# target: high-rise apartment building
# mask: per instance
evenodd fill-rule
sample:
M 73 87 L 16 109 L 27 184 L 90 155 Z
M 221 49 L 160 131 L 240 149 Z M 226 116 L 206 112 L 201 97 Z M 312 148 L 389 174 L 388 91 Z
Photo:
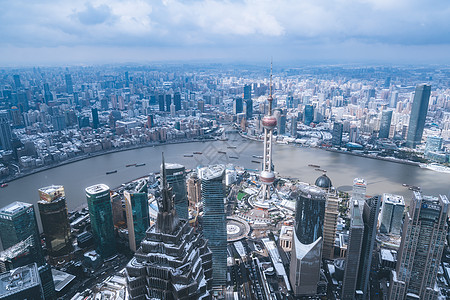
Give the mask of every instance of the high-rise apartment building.
M 208 241 L 208 245 L 212 252 L 213 274 L 213 286 L 217 287 L 226 285 L 227 259 L 227 243 L 226 222 L 224 202 L 224 183 L 223 183 L 225 171 L 224 167 L 220 165 L 214 165 L 200 169 L 203 207 L 203 232 L 204 236 Z
M 150 221 L 148 199 L 148 186 L 147 188 L 148 180 L 146 179 L 142 179 L 130 188 L 124 191 L 125 206 L 126 212 L 127 223 L 129 242 L 130 249 L 135 253 L 138 248 L 141 241 L 145 238 L 145 234 L 150 225 Z
M 380 217 L 380 225 L 379 229 L 381 233 L 387 233 L 396 235 L 400 235 L 402 226 L 403 215 L 405 204 L 403 196 L 384 193 L 383 196 L 382 207 Z
M 38 189 L 40 199 L 38 202 L 38 206 L 43 230 L 45 237 L 46 246 L 50 256 L 56 257 L 68 254 L 72 251 L 71 233 L 64 188 L 63 186 L 58 186 L 54 185 Z
M 332 146 L 336 147 L 340 147 L 342 143 L 343 128 L 343 124 L 341 123 L 336 122 L 333 124 L 332 135 Z
M 116 253 L 115 235 L 113 222 L 112 209 L 110 195 L 110 190 L 108 186 L 104 184 L 98 184 L 86 188 L 86 193 L 92 230 L 94 238 L 97 253 L 103 258 L 110 257 Z
M 431 92 L 431 85 L 421 84 L 417 85 L 411 111 L 406 143 L 407 147 L 414 148 L 421 143 L 425 122 L 427 114 L 429 101 Z
M 322 248 L 323 240 L 322 236 L 323 230 L 326 201 L 326 196 L 324 191 L 317 187 L 302 184 L 298 184 L 293 192 L 291 196 L 296 197 L 296 205 L 295 222 L 292 246 L 289 279 L 295 296 L 302 296 L 315 295 L 317 292 L 317 287 L 320 277 L 320 270 L 322 255 Z
M 383 110 L 382 112 L 379 131 L 378 138 L 388 138 L 390 130 L 392 117 L 392 110 Z
M 446 196 L 442 195 L 438 197 L 424 195 L 414 190 L 412 199 L 404 220 L 401 245 L 398 252 L 396 270 L 392 272 L 388 299 L 394 300 L 415 299 L 423 299 L 427 300 L 438 299 L 439 291 L 436 284 L 437 274 L 440 264 L 442 253 L 446 242 L 446 238 L 448 231 L 448 225 L 447 223 L 449 202 Z
M 342 288 L 342 300 L 351 300 L 355 299 L 357 286 L 357 282 L 360 262 L 360 256 L 362 247 L 364 231 L 364 224 L 362 215 L 359 207 L 359 203 L 356 199 L 352 201 L 353 204 L 351 214 L 349 235 L 349 239 L 346 252 L 344 276 Z
M 0 110 L 0 149 L 3 150 L 10 150 L 12 149 L 11 138 L 12 140 L 11 124 L 9 120 L 8 113 L 6 110 Z
M 188 219 L 188 204 L 186 186 L 186 175 L 185 168 L 183 165 L 172 163 L 166 163 L 167 181 L 170 187 L 172 187 L 175 200 L 175 209 L 179 218 L 184 219 Z
M 322 258 L 331 260 L 334 259 L 334 254 L 335 240 L 336 234 L 337 220 L 339 213 L 338 206 L 339 208 L 339 199 L 337 195 L 331 194 L 327 194 L 325 212 L 324 218 L 323 233 L 323 237 Z

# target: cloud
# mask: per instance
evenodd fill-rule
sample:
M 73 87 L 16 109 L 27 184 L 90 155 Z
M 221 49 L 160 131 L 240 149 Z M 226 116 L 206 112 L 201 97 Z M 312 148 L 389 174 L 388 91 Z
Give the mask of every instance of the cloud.
M 87 25 L 95 25 L 103 23 L 114 16 L 111 14 L 111 9 L 108 5 L 104 4 L 100 5 L 97 7 L 93 7 L 91 3 L 87 3 L 85 4 L 85 8 L 84 10 L 77 13 L 75 15 L 82 24 Z

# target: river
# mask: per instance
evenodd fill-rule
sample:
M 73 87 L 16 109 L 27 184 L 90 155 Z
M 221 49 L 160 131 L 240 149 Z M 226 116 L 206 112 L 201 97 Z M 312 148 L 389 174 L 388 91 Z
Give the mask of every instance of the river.
M 166 162 L 175 162 L 183 164 L 188 168 L 194 168 L 201 164 L 206 165 L 212 163 L 231 163 L 252 169 L 257 169 L 260 165 L 252 162 L 252 155 L 262 155 L 262 143 L 244 139 L 236 135 L 230 135 L 230 139 L 226 141 L 216 141 L 161 145 L 107 154 L 64 165 L 24 177 L 10 182 L 8 187 L 0 189 L 0 203 L 2 207 L 14 201 L 22 201 L 36 204 L 38 200 L 38 188 L 54 184 L 65 186 L 68 209 L 74 209 L 86 204 L 85 187 L 103 182 L 112 188 L 131 180 L 159 170 L 161 159 L 161 152 L 165 153 Z M 421 187 L 426 194 L 434 195 L 443 194 L 448 195 L 450 190 L 450 174 L 440 173 L 414 166 L 332 152 L 311 148 L 302 148 L 291 145 L 274 145 L 274 163 L 276 171 L 282 176 L 298 178 L 303 181 L 312 183 L 322 174 L 307 165 L 315 164 L 328 171 L 327 175 L 331 178 L 334 186 L 347 190 L 351 189 L 353 178 L 362 177 L 368 182 L 367 194 L 372 195 L 386 193 L 393 193 L 403 195 L 407 201 L 411 198 L 411 192 L 401 185 L 405 183 Z M 131 163 L 146 164 L 140 167 L 125 167 Z M 197 151 L 202 152 L 202 156 L 194 153 L 194 157 L 184 157 L 185 154 L 192 154 Z M 106 175 L 107 171 L 117 170 L 117 173 Z M 240 159 L 231 159 L 227 156 L 236 156 Z M 226 151 L 227 155 L 218 153 L 218 151 Z

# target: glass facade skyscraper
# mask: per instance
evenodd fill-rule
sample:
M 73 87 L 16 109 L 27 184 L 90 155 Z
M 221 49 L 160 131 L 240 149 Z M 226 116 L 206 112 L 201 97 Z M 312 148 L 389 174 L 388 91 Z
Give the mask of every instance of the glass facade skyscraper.
M 71 252 L 72 248 L 72 244 L 70 238 L 71 234 L 66 202 L 65 194 L 63 186 L 50 186 L 39 189 L 39 195 L 40 199 L 38 202 L 39 211 L 47 248 L 48 251 L 51 256 L 58 256 L 65 255 Z
M 212 252 L 213 276 L 213 286 L 224 286 L 226 283 L 227 261 L 227 243 L 226 222 L 224 202 L 224 184 L 223 182 L 225 170 L 223 166 L 219 165 L 215 165 L 200 169 L 199 173 L 201 180 L 203 207 L 204 214 L 203 217 L 203 232 L 204 236 L 208 241 L 208 245 Z
M 3 150 L 10 150 L 12 147 L 11 142 L 12 134 L 11 129 L 11 125 L 8 116 L 8 112 L 5 110 L 0 110 L 0 149 Z
M 381 233 L 388 233 L 396 235 L 400 235 L 401 231 L 403 215 L 405 205 L 403 197 L 398 195 L 386 194 L 386 192 L 383 196 L 382 206 L 380 218 L 380 227 L 379 229 Z
M 407 147 L 414 148 L 421 143 L 425 122 L 427 114 L 429 101 L 431 90 L 431 85 L 421 84 L 416 87 L 414 99 L 412 105 L 409 124 L 407 138 L 406 143 Z
M 402 299 L 438 299 L 439 291 L 436 284 L 437 275 L 440 265 L 441 257 L 445 246 L 448 229 L 447 221 L 449 201 L 445 195 L 441 195 L 438 197 L 422 195 L 420 192 L 415 191 L 411 200 L 409 209 L 406 214 L 403 227 L 402 239 L 398 253 L 396 270 L 392 272 L 389 294 L 388 298 L 393 300 Z
M 185 168 L 183 165 L 171 163 L 167 163 L 165 164 L 167 175 L 167 181 L 169 185 L 173 190 L 175 206 L 175 209 L 179 218 L 184 219 L 188 219 L 188 205 L 186 183 L 186 175 Z
M 126 210 L 127 224 L 129 240 L 129 245 L 131 250 L 135 252 L 139 246 L 141 241 L 145 238 L 145 231 L 150 227 L 149 213 L 147 180 L 142 178 L 133 189 L 124 191 L 125 205 Z
M 314 120 L 314 107 L 311 105 L 305 105 L 304 111 L 303 114 L 303 121 L 305 125 L 310 126 L 310 125 Z
M 110 257 L 116 253 L 116 248 L 115 237 L 112 213 L 112 207 L 110 197 L 110 190 L 108 186 L 103 184 L 99 184 L 86 188 L 86 193 L 92 230 L 94 238 L 97 253 L 103 258 Z
M 338 122 L 336 122 L 333 124 L 332 135 L 332 146 L 336 147 L 340 147 L 342 143 L 343 128 L 343 124 Z
M 380 128 L 378 136 L 379 139 L 383 138 L 385 139 L 389 137 L 390 128 L 391 124 L 392 116 L 393 113 L 392 110 L 384 110 L 382 112 L 380 124 Z

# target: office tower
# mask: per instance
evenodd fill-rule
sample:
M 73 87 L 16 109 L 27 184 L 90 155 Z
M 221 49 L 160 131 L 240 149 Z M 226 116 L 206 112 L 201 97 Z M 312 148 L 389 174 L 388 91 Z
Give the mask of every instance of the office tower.
M 349 137 L 349 141 L 353 143 L 356 143 L 358 141 L 359 133 L 358 127 L 356 125 L 352 125 L 350 126 Z
M 128 87 L 129 87 L 129 72 L 127 71 L 125 71 L 125 86 Z
M 167 181 L 169 185 L 173 190 L 175 206 L 175 209 L 179 218 L 184 219 L 188 219 L 188 204 L 186 186 L 186 175 L 185 168 L 183 165 L 172 163 L 166 163 Z
M 170 112 L 170 107 L 172 103 L 172 98 L 171 94 L 166 94 L 165 97 L 165 105 L 166 109 L 164 109 L 168 112 Z
M 383 110 L 382 113 L 380 124 L 380 128 L 378 136 L 378 138 L 388 138 L 389 136 L 390 129 L 392 117 L 392 110 Z
M 92 114 L 93 128 L 96 129 L 99 127 L 99 123 L 98 110 L 97 108 L 92 108 L 91 112 Z
M 187 194 L 189 206 L 190 207 L 196 210 L 198 210 L 198 204 L 200 203 L 201 199 L 201 181 L 198 177 L 197 173 L 193 173 L 189 178 L 187 182 Z
M 44 299 L 43 291 L 38 271 L 37 265 L 35 263 L 19 267 L 13 270 L 6 272 L 0 274 L 0 299 L 5 300 L 32 299 L 36 300 L 40 299 Z
M 66 90 L 67 93 L 69 94 L 73 94 L 74 90 L 73 89 L 73 84 L 71 74 L 65 74 Z
M 11 150 L 12 148 L 11 140 L 12 138 L 11 125 L 9 120 L 8 113 L 6 110 L 0 110 L 0 149 L 5 150 Z
M 353 185 L 351 199 L 353 200 L 364 201 L 366 193 L 366 189 L 367 185 L 365 180 L 361 178 L 355 178 L 353 181 Z
M 338 209 L 339 205 L 339 199 L 336 195 L 328 194 L 327 196 L 326 203 L 324 219 L 323 232 L 323 243 L 322 252 L 323 252 L 322 256 L 324 259 L 328 259 L 332 260 L 334 257 L 334 250 L 335 240 L 336 234 L 337 220 L 339 213 Z
M 238 97 L 234 99 L 233 104 L 233 114 L 235 114 L 235 115 L 243 112 L 243 102 L 242 98 Z
M 12 76 L 14 77 L 13 78 L 15 89 L 17 90 L 21 88 L 22 86 L 20 79 L 20 75 L 16 74 Z
M 351 219 L 349 234 L 349 238 L 346 255 L 345 262 L 345 266 L 343 282 L 342 289 L 342 300 L 347 300 L 345 299 L 351 300 L 355 299 L 356 294 L 357 282 L 358 275 L 360 262 L 360 257 L 362 246 L 364 231 L 364 224 L 363 220 L 359 206 L 359 201 L 353 200 L 353 204 L 351 214 Z
M 52 117 L 52 121 L 53 129 L 56 131 L 60 131 L 65 129 L 66 127 L 66 123 L 65 116 L 58 113 Z
M 252 88 L 251 85 L 247 84 L 245 84 L 244 87 L 244 100 L 248 100 L 251 99 L 251 92 Z
M 121 110 L 125 110 L 125 106 L 124 97 L 123 97 L 119 95 L 118 98 L 118 109 Z
M 50 256 L 56 257 L 68 254 L 72 251 L 71 234 L 65 195 L 64 187 L 54 185 L 38 189 L 40 199 L 38 202 L 38 207 L 46 244 L 48 252 Z
M 278 127 L 278 134 L 282 135 L 286 134 L 286 116 L 285 114 L 281 114 L 280 117 L 280 121 Z
M 324 222 L 326 199 L 325 192 L 318 187 L 298 184 L 292 194 L 296 199 L 295 225 L 292 244 L 291 259 L 289 276 L 294 295 L 301 296 L 315 295 L 317 292 L 317 287 L 320 277 L 320 270 L 322 255 L 322 246 L 323 242 L 322 233 Z
M 378 216 L 380 208 L 381 200 L 381 196 L 375 196 L 368 199 L 362 204 L 363 208 L 364 234 L 359 266 L 357 289 L 363 292 L 363 299 L 370 299 L 370 295 L 368 294 L 369 288 L 369 280 L 373 254 L 374 249 L 377 230 L 377 224 Z M 359 205 L 361 206 L 361 201 L 359 201 Z
M 53 279 L 51 275 L 51 268 L 45 261 L 43 255 L 36 217 L 33 204 L 21 202 L 14 202 L 0 209 L 0 236 L 4 250 L 7 249 L 27 240 L 24 244 L 24 248 L 15 248 L 19 252 L 28 249 L 26 252 L 27 257 L 27 263 L 33 262 L 37 264 L 40 278 L 42 283 L 45 299 L 52 299 L 55 292 Z M 19 254 L 15 252 L 12 256 L 16 256 L 12 260 L 9 266 L 14 267 L 20 267 L 26 261 L 24 258 L 18 259 L 26 253 Z
M 396 108 L 398 100 L 398 93 L 397 91 L 393 91 L 390 98 L 389 107 L 392 108 Z
M 86 188 L 86 193 L 92 230 L 94 238 L 97 253 L 103 258 L 108 258 L 116 253 L 115 235 L 113 222 L 112 209 L 110 195 L 110 190 L 108 186 L 104 184 L 98 184 Z
M 44 83 L 44 99 L 46 104 L 48 104 L 48 102 L 53 100 L 53 96 L 50 90 L 49 85 L 48 83 Z
M 174 92 L 174 100 L 175 110 L 177 111 L 181 110 L 181 96 L 180 92 L 176 92 L 175 94 Z
M 296 116 L 291 116 L 291 130 L 290 135 L 293 137 L 297 137 L 297 120 Z
M 303 116 L 303 123 L 308 126 L 313 122 L 314 118 L 314 107 L 311 105 L 305 105 Z
M 421 84 L 416 87 L 414 99 L 412 105 L 409 124 L 406 143 L 406 147 L 414 148 L 421 143 L 425 122 L 427 114 L 429 101 L 431 90 L 431 85 Z
M 380 218 L 380 227 L 379 229 L 381 233 L 388 233 L 396 235 L 400 235 L 402 225 L 403 215 L 405 204 L 403 197 L 399 195 L 388 194 L 384 193 L 383 196 L 382 206 Z
M 197 107 L 200 112 L 204 113 L 205 111 L 205 102 L 203 100 L 199 100 L 197 103 Z
M 140 179 L 135 185 L 124 191 L 125 205 L 130 249 L 134 252 L 139 248 L 140 243 L 145 237 L 145 231 L 149 228 L 150 224 L 148 197 L 148 179 Z
M 447 219 L 447 215 L 449 203 L 447 197 L 443 195 L 437 197 L 424 195 L 414 190 L 412 199 L 404 220 L 401 245 L 398 252 L 396 270 L 392 272 L 391 277 L 389 295 L 389 299 L 395 300 L 400 299 L 438 299 L 439 291 L 436 284 L 436 279 L 439 268 L 448 230 Z
M 272 113 L 272 67 L 271 65 L 270 83 L 270 87 L 268 99 L 268 113 L 264 116 L 262 120 L 262 124 L 264 129 L 263 160 L 262 170 L 261 171 L 259 180 L 261 184 L 261 187 L 256 197 L 255 206 L 267 210 L 269 207 L 269 202 L 271 199 L 273 192 L 271 189 L 275 190 L 273 184 L 275 180 L 275 174 L 273 170 L 272 153 L 272 143 L 273 131 L 277 124 L 277 119 Z
M 159 94 L 158 97 L 158 102 L 159 110 L 160 112 L 164 112 L 165 110 L 165 95 L 163 94 Z
M 247 119 L 249 119 L 253 117 L 253 103 L 252 99 L 248 99 L 250 100 L 245 100 L 245 111 Z
M 336 147 L 340 147 L 342 142 L 343 126 L 343 124 L 341 123 L 336 122 L 333 124 L 332 135 L 332 146 Z
M 425 154 L 427 154 L 429 152 L 438 152 L 442 150 L 443 137 L 433 136 L 427 136 L 426 144 L 425 149 Z
M 157 200 L 158 212 L 156 224 L 151 226 L 147 231 L 144 239 L 135 254 L 126 267 L 128 295 L 130 300 L 145 299 L 211 299 L 212 268 L 211 253 L 204 238 L 188 225 L 188 221 L 184 219 L 179 219 L 174 208 L 172 190 L 167 183 L 165 165 L 163 157 L 161 177 L 162 197 Z M 225 267 L 223 271 L 225 277 L 226 270 L 226 236 L 225 238 Z
M 227 243 L 226 222 L 224 202 L 224 186 L 223 182 L 225 170 L 223 166 L 219 165 L 214 165 L 201 169 L 201 183 L 203 207 L 203 232 L 204 236 L 208 241 L 208 245 L 212 252 L 213 280 L 213 286 L 217 287 L 226 285 L 227 259 Z

